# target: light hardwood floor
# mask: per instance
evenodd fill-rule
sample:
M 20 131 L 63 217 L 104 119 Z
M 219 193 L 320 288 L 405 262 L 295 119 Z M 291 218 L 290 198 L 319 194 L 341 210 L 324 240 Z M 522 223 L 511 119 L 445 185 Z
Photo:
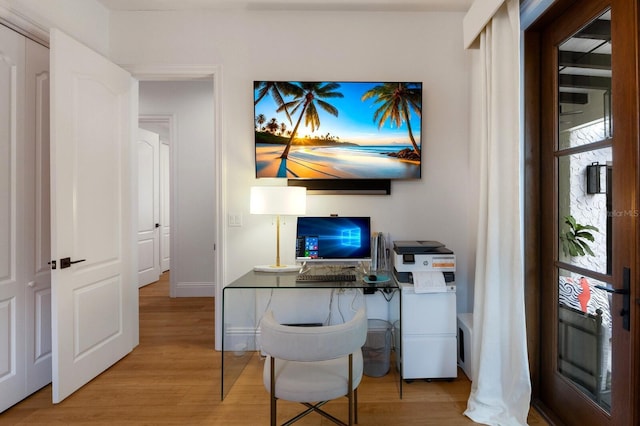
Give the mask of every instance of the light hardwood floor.
M 140 289 L 140 345 L 130 354 L 60 404 L 52 405 L 50 385 L 1 414 L 0 425 L 267 425 L 269 421 L 269 397 L 262 384 L 262 360 L 255 355 L 225 400 L 220 402 L 220 353 L 214 350 L 214 304 L 212 298 L 168 298 L 168 274 L 164 274 L 161 280 Z M 462 371 L 453 382 L 417 381 L 404 385 L 403 399 L 399 398 L 397 378 L 393 371 L 382 378 L 364 377 L 359 392 L 359 424 L 381 426 L 394 425 L 467 425 L 475 424 L 463 415 L 471 384 Z M 299 405 L 282 401 L 279 405 L 279 418 L 282 422 L 297 413 Z M 338 416 L 346 417 L 346 399 L 328 403 L 327 409 Z M 296 424 L 303 425 L 328 425 L 327 421 L 316 414 L 311 414 Z M 529 425 L 548 425 L 532 408 L 529 418 Z

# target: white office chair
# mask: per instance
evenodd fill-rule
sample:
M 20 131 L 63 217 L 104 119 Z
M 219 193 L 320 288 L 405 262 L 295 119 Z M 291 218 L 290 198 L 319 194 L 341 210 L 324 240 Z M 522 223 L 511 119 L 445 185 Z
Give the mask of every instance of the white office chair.
M 263 382 L 271 398 L 271 425 L 276 426 L 276 400 L 280 399 L 302 403 L 308 408 L 282 425 L 288 425 L 315 411 L 337 424 L 344 425 L 352 425 L 352 419 L 357 423 L 357 388 L 363 375 L 363 360 L 361 348 L 365 343 L 367 332 L 367 321 L 365 308 L 361 307 L 352 319 L 342 324 L 316 327 L 302 327 L 281 325 L 275 319 L 271 310 L 266 313 L 261 322 L 261 335 L 262 349 L 267 355 L 263 375 Z M 328 401 L 347 395 L 349 407 L 349 422 L 345 423 L 319 408 Z

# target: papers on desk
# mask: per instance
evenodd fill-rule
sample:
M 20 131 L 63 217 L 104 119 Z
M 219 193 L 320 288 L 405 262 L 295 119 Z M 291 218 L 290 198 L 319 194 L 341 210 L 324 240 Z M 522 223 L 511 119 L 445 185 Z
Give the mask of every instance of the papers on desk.
M 389 251 L 386 236 L 381 232 L 376 232 L 372 234 L 371 241 L 371 251 L 372 253 L 370 269 L 373 273 L 376 271 L 389 271 Z
M 438 271 L 415 271 L 412 272 L 414 288 L 414 293 L 429 293 L 442 292 L 446 290 L 446 282 L 443 273 Z

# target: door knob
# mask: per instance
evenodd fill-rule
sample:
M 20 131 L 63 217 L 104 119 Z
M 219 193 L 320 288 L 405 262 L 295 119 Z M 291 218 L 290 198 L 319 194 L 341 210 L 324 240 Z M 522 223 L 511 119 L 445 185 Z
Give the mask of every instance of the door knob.
M 69 267 L 73 264 L 74 264 L 86 261 L 86 259 L 82 259 L 73 261 L 69 258 L 71 257 L 66 257 L 68 258 L 64 258 L 60 259 L 60 269 L 64 269 Z
M 623 268 L 622 280 L 623 288 L 619 289 L 614 288 L 605 286 L 596 285 L 595 287 L 599 289 L 607 291 L 609 293 L 623 296 L 623 307 L 619 312 L 623 319 L 623 328 L 628 331 L 630 330 L 630 292 L 631 270 L 627 267 Z
M 629 294 L 629 290 L 627 289 L 617 289 L 605 286 L 597 285 L 594 286 L 594 287 L 605 291 L 612 294 L 616 294 L 625 295 Z

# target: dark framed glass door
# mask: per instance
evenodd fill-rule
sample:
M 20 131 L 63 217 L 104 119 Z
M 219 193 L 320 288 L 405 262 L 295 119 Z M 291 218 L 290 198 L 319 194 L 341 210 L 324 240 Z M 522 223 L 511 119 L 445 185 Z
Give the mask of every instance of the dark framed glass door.
M 540 399 L 565 424 L 628 425 L 634 421 L 633 404 L 637 399 L 631 358 L 633 347 L 631 296 L 636 293 L 637 255 L 638 119 L 637 67 L 637 2 L 626 0 L 584 0 L 575 2 L 541 31 L 540 46 L 540 258 Z

